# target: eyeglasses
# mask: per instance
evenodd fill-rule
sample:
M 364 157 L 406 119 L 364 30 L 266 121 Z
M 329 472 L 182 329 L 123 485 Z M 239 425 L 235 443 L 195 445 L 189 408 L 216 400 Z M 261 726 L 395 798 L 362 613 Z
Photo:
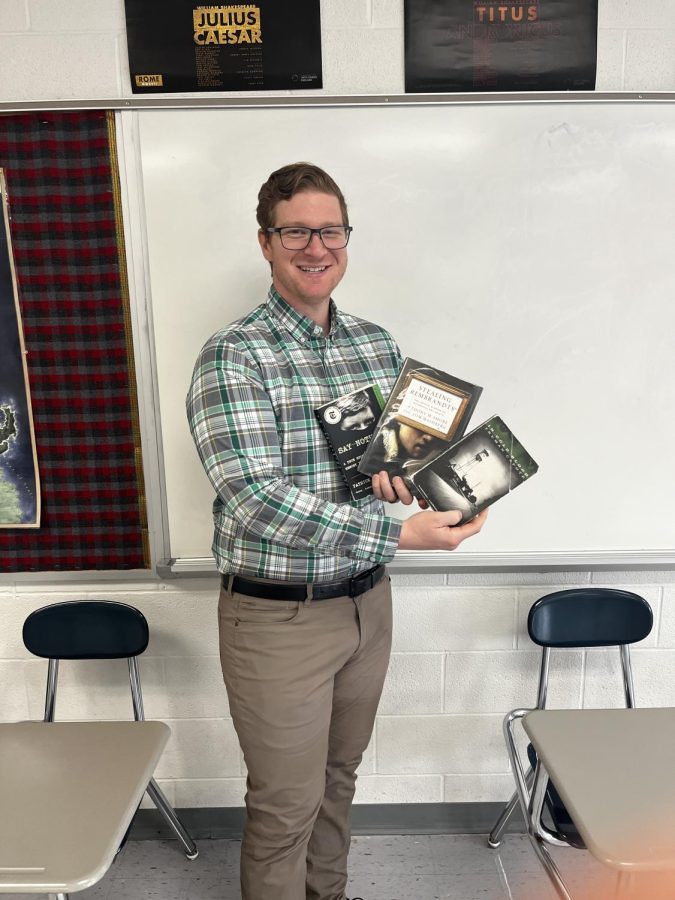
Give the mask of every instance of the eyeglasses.
M 318 234 L 325 248 L 332 250 L 342 249 L 347 246 L 353 226 L 336 225 L 319 228 L 312 228 L 301 226 L 270 227 L 265 230 L 269 233 L 275 233 L 279 234 L 282 246 L 286 249 L 293 250 L 302 250 L 308 247 L 314 234 Z

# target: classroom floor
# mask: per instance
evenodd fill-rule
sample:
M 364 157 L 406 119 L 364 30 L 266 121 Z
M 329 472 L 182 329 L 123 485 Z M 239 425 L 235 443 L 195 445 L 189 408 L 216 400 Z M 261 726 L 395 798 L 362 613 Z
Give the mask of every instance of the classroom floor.
M 556 900 L 556 896 L 524 835 L 512 834 L 505 837 L 499 851 L 489 850 L 482 835 L 453 835 L 357 836 L 353 838 L 350 859 L 350 881 L 346 896 L 366 900 Z M 228 840 L 198 840 L 200 855 L 194 862 L 187 861 L 174 841 L 130 841 L 102 882 L 88 890 L 70 895 L 73 900 L 239 900 L 238 870 L 239 842 Z M 608 880 L 599 865 L 584 852 L 555 848 L 554 856 L 575 900 L 603 900 L 613 896 L 613 879 Z M 2 895 L 9 900 L 25 900 L 26 894 Z M 650 892 L 638 896 L 653 899 L 667 894 Z

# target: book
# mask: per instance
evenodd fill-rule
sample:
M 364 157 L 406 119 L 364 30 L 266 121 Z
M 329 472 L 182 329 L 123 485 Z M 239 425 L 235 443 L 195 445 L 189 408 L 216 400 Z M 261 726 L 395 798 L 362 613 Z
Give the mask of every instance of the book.
M 372 384 L 366 387 L 341 396 L 314 410 L 315 414 L 353 499 L 360 499 L 372 493 L 371 479 L 359 472 L 358 465 L 364 452 L 367 448 L 377 425 L 384 403 L 384 399 L 378 385 Z
M 538 465 L 500 417 L 493 416 L 466 435 L 443 453 L 413 474 L 411 478 L 418 493 L 436 511 L 446 511 L 456 509 L 462 512 L 461 524 L 471 519 L 485 508 L 512 491 L 538 471 Z
M 482 391 L 481 387 L 407 357 L 383 411 L 372 439 L 359 464 L 359 472 L 370 476 L 384 470 L 392 476 L 399 475 L 406 478 L 437 456 L 463 435 Z

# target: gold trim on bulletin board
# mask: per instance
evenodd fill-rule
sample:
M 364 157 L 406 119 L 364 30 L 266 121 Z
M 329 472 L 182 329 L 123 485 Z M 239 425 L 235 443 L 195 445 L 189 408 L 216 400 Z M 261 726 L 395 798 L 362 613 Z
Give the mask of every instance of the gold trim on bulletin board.
M 108 133 L 116 239 L 125 334 L 130 401 L 139 510 L 142 531 L 144 564 L 147 569 L 151 564 L 147 511 L 147 502 L 142 452 L 138 398 L 131 314 L 129 286 L 122 212 L 121 193 L 114 112 L 108 111 L 106 115 Z

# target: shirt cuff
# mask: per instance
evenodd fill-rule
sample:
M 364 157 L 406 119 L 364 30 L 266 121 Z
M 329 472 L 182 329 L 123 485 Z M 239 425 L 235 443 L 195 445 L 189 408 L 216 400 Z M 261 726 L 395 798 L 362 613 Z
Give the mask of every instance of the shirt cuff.
M 397 519 L 389 516 L 366 514 L 363 518 L 363 523 L 359 537 L 349 554 L 352 559 L 364 560 L 377 564 L 384 564 L 392 561 L 399 544 L 402 523 Z

